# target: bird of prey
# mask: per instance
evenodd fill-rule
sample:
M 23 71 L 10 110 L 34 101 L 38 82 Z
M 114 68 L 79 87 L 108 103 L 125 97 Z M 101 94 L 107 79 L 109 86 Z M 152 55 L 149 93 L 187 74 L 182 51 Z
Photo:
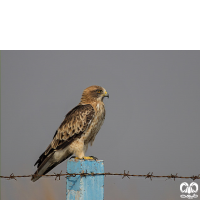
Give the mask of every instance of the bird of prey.
M 54 136 L 52 141 L 45 151 L 39 158 L 34 165 L 37 165 L 37 169 L 33 176 L 31 180 L 34 182 L 41 177 L 36 175 L 44 175 L 47 173 L 59 164 L 71 156 L 75 155 L 77 159 L 93 159 L 93 157 L 85 157 L 85 152 L 87 151 L 89 143 L 91 146 L 104 121 L 105 117 L 105 110 L 103 101 L 104 97 L 109 97 L 107 91 L 102 87 L 94 85 L 89 87 L 84 90 L 81 99 L 80 103 L 70 111 L 69 111 L 64 120 L 59 127 L 56 132 Z

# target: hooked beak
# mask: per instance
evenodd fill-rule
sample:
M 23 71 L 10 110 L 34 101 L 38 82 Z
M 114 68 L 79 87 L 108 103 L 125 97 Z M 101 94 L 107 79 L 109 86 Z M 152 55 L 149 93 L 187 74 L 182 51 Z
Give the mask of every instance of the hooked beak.
M 109 93 L 108 95 L 107 91 L 105 91 L 104 96 L 105 97 L 109 98 Z

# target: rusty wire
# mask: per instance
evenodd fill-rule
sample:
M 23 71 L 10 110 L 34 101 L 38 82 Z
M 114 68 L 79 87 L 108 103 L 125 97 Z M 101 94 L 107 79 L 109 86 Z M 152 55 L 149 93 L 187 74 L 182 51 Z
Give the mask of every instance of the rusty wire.
M 107 176 L 121 176 L 122 178 L 122 179 L 126 177 L 130 179 L 130 177 L 145 177 L 143 178 L 152 180 L 152 178 L 166 178 L 166 180 L 173 179 L 175 182 L 175 179 L 192 179 L 193 181 L 197 179 L 200 179 L 200 174 L 196 176 L 195 175 L 191 176 L 178 176 L 177 173 L 174 175 L 173 174 L 169 175 L 163 175 L 159 176 L 157 175 L 153 175 L 153 172 L 149 172 L 148 174 L 141 175 L 129 174 L 129 170 L 127 173 L 124 169 L 124 173 L 109 173 L 111 172 L 103 173 L 89 173 L 85 172 L 79 173 L 68 173 L 62 174 L 62 170 L 60 173 L 56 174 L 56 173 L 49 175 L 29 175 L 15 176 L 13 173 L 8 176 L 0 176 L 0 178 L 4 179 L 11 180 L 13 179 L 17 181 L 17 178 L 26 178 L 35 176 L 46 177 L 55 177 L 55 180 L 60 180 L 61 175 L 62 176 L 69 177 L 73 177 L 78 176 L 78 175 L 82 177 L 85 176 L 89 176 L 102 175 L 106 177 Z

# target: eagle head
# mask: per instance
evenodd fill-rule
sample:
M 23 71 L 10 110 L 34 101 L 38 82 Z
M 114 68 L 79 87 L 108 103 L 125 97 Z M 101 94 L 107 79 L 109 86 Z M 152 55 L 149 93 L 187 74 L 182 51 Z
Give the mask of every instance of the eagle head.
M 87 88 L 84 90 L 82 95 L 81 102 L 83 104 L 85 104 L 96 101 L 103 101 L 104 97 L 108 97 L 109 99 L 109 95 L 105 89 L 106 88 L 104 88 L 100 86 L 95 85 L 91 86 Z

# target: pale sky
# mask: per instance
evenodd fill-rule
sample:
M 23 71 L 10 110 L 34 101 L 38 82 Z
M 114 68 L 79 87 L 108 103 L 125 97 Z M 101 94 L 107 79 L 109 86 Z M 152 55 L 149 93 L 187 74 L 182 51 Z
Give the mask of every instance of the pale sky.
M 90 85 L 99 85 L 105 88 L 111 97 L 104 100 L 106 111 L 105 121 L 95 140 L 93 146 L 88 148 L 87 156 L 92 155 L 104 161 L 105 165 L 105 172 L 122 173 L 126 170 L 133 174 L 146 174 L 153 171 L 155 175 L 168 175 L 177 173 L 181 176 L 190 176 L 199 174 L 200 163 L 199 158 L 200 147 L 199 143 L 200 139 L 200 91 L 200 51 L 1 51 L 1 175 L 8 175 L 12 173 L 19 175 L 26 175 L 35 173 L 34 163 L 45 150 L 51 141 L 54 134 L 68 112 L 79 103 L 83 90 Z M 193 180 L 177 180 L 153 179 L 152 181 L 142 178 L 105 177 L 105 200 L 135 199 L 144 200 L 176 199 L 180 200 L 181 193 L 179 188 L 181 181 L 191 183 Z M 27 178 L 15 180 L 1 180 L 2 194 L 2 199 L 7 200 L 35 199 L 39 200 L 48 199 L 65 199 L 65 178 L 55 182 L 54 178 L 42 178 L 34 183 Z M 49 174 L 65 172 L 66 168 L 66 161 L 52 170 Z M 199 185 L 200 180 L 196 181 Z

